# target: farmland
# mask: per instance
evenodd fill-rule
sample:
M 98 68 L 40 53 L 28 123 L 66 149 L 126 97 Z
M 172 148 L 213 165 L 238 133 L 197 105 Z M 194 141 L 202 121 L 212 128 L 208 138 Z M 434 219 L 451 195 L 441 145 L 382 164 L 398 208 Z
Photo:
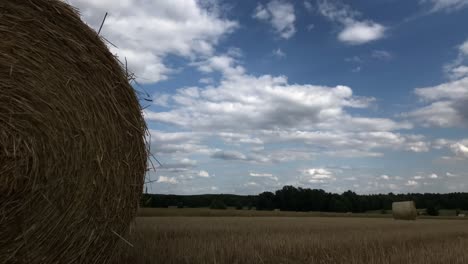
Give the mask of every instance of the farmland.
M 272 212 L 261 212 L 255 216 L 249 215 L 257 212 L 244 210 L 238 212 L 247 214 L 243 216 L 232 216 L 237 210 L 199 210 L 198 213 L 206 216 L 196 216 L 196 209 L 157 209 L 159 210 L 141 212 L 136 221 L 135 227 L 128 241 L 133 244 L 133 248 L 123 243 L 115 262 L 120 263 L 294 263 L 468 263 L 468 221 L 460 221 L 445 219 L 420 219 L 416 221 L 395 221 L 387 216 L 371 217 L 376 215 L 320 215 L 316 213 Z M 170 216 L 176 212 L 184 216 Z M 209 217 L 206 212 L 212 212 Z

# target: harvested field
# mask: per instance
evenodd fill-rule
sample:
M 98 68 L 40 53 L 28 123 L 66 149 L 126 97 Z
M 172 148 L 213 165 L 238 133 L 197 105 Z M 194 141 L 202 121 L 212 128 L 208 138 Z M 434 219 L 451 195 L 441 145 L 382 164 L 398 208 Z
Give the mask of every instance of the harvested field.
M 385 218 L 305 217 L 141 217 L 137 219 L 135 232 L 129 240 L 135 247 L 124 247 L 116 263 L 239 263 L 468 263 L 468 225 L 466 221 L 441 220 L 426 219 L 415 221 L 397 221 Z

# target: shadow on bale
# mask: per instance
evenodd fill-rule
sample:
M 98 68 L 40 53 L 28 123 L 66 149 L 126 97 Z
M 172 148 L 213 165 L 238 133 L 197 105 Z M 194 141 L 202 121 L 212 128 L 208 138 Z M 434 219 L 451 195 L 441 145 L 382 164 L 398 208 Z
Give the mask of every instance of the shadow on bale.
M 0 263 L 106 263 L 135 216 L 147 166 L 147 146 L 145 140 L 146 127 L 138 100 L 124 70 L 95 32 L 82 22 L 74 9 L 59 0 L 36 0 L 32 1 L 2 0 L 0 6 Z

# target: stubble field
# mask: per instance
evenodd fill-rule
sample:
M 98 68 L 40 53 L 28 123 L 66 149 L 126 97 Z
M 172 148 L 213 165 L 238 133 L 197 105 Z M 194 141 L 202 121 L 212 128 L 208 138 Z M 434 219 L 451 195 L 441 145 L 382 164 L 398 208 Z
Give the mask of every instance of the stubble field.
M 414 221 L 395 221 L 389 218 L 327 217 L 235 217 L 193 217 L 138 217 L 132 236 L 127 239 L 134 247 L 123 244 L 114 263 L 189 263 L 193 264 L 212 263 L 416 263 L 468 263 L 468 221 L 425 219 Z

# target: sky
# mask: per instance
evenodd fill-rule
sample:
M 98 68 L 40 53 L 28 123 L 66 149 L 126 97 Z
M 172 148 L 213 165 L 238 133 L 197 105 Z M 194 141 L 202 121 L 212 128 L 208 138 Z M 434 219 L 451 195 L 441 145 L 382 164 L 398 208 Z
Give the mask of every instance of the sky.
M 79 9 L 83 20 L 97 31 L 107 11 L 108 15 L 100 33 L 110 49 L 136 76 L 135 89 L 138 93 L 149 130 L 153 166 L 147 175 L 146 190 L 151 193 L 178 194 L 230 193 L 237 194 L 257 194 L 264 191 L 274 191 L 285 185 L 320 189 L 339 193 L 350 190 L 360 193 L 455 192 L 468 190 L 468 0 L 357 0 L 353 1 L 325 0 L 293 1 L 289 0 L 243 1 L 211 0 L 67 0 Z

